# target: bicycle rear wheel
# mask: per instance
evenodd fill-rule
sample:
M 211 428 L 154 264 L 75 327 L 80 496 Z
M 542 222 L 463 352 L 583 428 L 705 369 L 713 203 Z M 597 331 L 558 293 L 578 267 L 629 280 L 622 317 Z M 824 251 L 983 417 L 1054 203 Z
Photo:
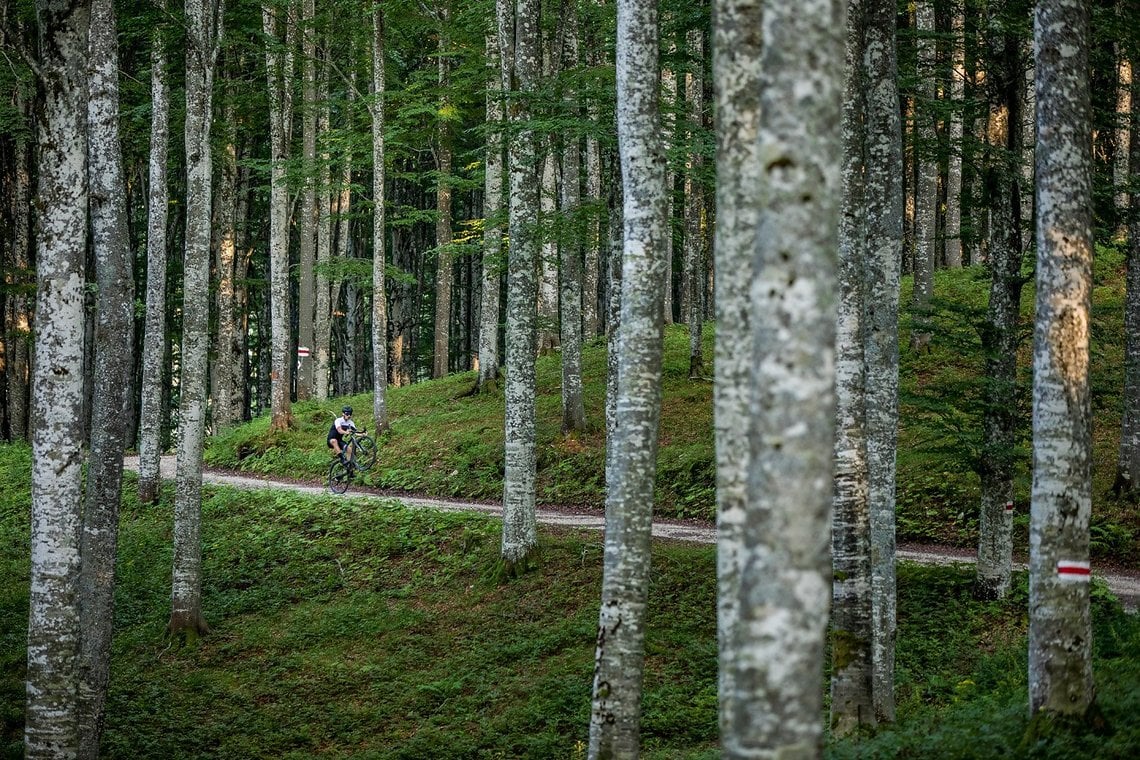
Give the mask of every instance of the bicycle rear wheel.
M 350 476 L 350 470 L 347 464 L 338 458 L 332 462 L 329 469 L 328 482 L 328 486 L 330 491 L 337 494 L 344 494 L 348 487 Z
M 354 463 L 357 468 L 362 471 L 366 471 L 370 469 L 376 461 L 377 455 L 377 449 L 374 440 L 368 436 L 360 436 L 356 441 L 356 447 Z

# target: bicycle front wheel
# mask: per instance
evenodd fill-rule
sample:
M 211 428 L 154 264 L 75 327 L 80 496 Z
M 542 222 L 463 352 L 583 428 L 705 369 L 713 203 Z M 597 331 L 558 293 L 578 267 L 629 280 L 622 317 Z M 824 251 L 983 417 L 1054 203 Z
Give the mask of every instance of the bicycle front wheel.
M 377 448 L 373 439 L 368 436 L 360 436 L 356 442 L 356 448 L 354 462 L 355 466 L 362 471 L 366 471 L 370 469 L 376 461 L 377 455 Z
M 348 465 L 339 459 L 335 459 L 330 466 L 328 478 L 328 488 L 332 493 L 341 494 L 345 493 L 349 485 L 350 471 Z

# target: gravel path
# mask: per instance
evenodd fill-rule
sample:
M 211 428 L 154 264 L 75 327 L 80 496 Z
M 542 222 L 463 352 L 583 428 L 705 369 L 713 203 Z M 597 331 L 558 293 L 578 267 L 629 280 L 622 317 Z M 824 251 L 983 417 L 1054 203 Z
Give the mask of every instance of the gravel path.
M 226 471 L 206 470 L 203 474 L 204 482 L 247 489 L 284 488 L 315 495 L 330 495 L 326 487 L 308 482 L 260 477 Z M 501 515 L 501 505 L 410 496 L 354 487 L 348 494 L 357 497 L 395 499 L 410 506 L 448 511 L 478 512 L 492 516 Z M 896 555 L 901 560 L 930 565 L 973 564 L 976 556 L 972 551 L 952 547 L 916 544 L 900 544 Z M 712 544 L 716 541 L 716 527 L 704 521 L 655 521 L 652 528 L 652 535 L 657 538 Z M 1135 613 L 1140 605 L 1140 571 L 1114 569 L 1110 573 L 1096 572 L 1097 577 L 1102 578 L 1128 611 Z M 598 530 L 604 529 L 604 517 L 594 512 L 577 511 L 571 508 L 547 508 L 537 509 L 539 524 Z M 164 479 L 173 479 L 175 472 L 175 456 L 162 457 L 161 470 Z M 125 468 L 137 472 L 138 457 L 126 457 Z M 1025 563 L 1015 563 L 1015 569 L 1026 570 Z

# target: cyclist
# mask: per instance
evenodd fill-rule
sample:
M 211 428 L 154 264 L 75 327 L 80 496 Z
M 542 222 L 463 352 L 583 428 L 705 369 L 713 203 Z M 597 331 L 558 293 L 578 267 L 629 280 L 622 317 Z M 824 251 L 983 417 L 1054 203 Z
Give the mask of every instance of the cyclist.
M 329 430 L 327 443 L 328 447 L 332 449 L 335 455 L 344 458 L 344 452 L 343 439 L 349 432 L 357 430 L 355 425 L 351 418 L 353 411 L 351 406 L 346 405 L 342 409 L 342 416 L 335 420 Z

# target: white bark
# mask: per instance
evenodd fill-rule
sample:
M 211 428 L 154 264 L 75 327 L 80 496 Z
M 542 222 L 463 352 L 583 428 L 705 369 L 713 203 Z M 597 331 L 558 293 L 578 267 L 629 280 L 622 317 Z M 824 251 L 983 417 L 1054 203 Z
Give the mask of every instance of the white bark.
M 301 24 L 303 69 L 301 118 L 302 122 L 302 142 L 303 182 L 297 227 L 299 240 L 298 315 L 298 346 L 311 349 L 307 357 L 298 356 L 298 372 L 296 390 L 298 400 L 305 400 L 313 396 L 314 324 L 316 287 L 314 270 L 317 238 L 317 205 L 315 180 L 317 103 L 316 94 L 316 35 L 312 25 L 315 12 L 315 0 L 301 0 Z
M 537 308 L 538 318 L 537 348 L 540 353 L 548 353 L 559 346 L 559 279 L 558 275 L 559 243 L 553 231 L 557 209 L 559 180 L 553 137 L 547 136 L 542 139 L 543 153 L 541 172 L 540 211 L 542 242 L 540 252 Z
M 564 229 L 569 225 L 570 235 L 563 235 L 560 245 L 561 253 L 560 308 L 562 388 L 562 433 L 585 431 L 586 421 L 582 391 L 582 370 L 581 351 L 582 335 L 581 320 L 582 280 L 581 247 L 577 224 L 581 202 L 580 178 L 581 156 L 580 142 L 575 132 L 563 135 L 562 163 L 561 207 Z M 578 28 L 577 9 L 571 0 L 563 7 L 563 68 L 573 71 L 578 68 Z M 569 114 L 577 116 L 577 94 L 571 85 L 564 94 L 564 101 Z
M 373 190 L 373 290 L 372 313 L 373 379 L 373 417 L 376 431 L 383 431 L 389 428 L 386 399 L 388 367 L 387 341 L 388 323 L 386 281 L 385 216 L 385 145 L 384 141 L 385 109 L 384 19 L 382 4 L 376 3 L 373 12 L 372 67 L 372 89 L 373 101 L 370 107 L 372 124 Z
M 961 267 L 963 263 L 961 233 L 961 204 L 963 133 L 964 129 L 962 109 L 964 105 L 966 71 L 965 64 L 964 12 L 956 8 L 953 12 L 951 33 L 952 59 L 950 75 L 950 88 L 951 110 L 948 128 L 949 155 L 947 172 L 945 226 L 945 255 L 946 265 L 951 268 Z
M 1121 438 L 1118 452 L 1117 469 L 1113 490 L 1134 496 L 1140 485 L 1140 189 L 1131 193 L 1131 219 L 1129 230 L 1125 310 L 1125 355 Z M 1130 137 L 1130 175 L 1135 188 L 1140 188 L 1140 91 L 1132 101 L 1133 128 Z M 1140 86 L 1134 84 L 1134 89 L 1140 90 Z
M 76 689 L 80 638 L 78 589 L 82 508 L 80 439 L 74 434 L 74 424 L 83 414 L 84 262 L 87 236 L 86 89 L 85 65 L 90 3 L 37 2 L 41 100 L 38 132 L 38 212 L 35 229 L 37 278 L 31 424 L 33 461 L 32 470 L 31 562 L 26 683 L 25 754 L 27 758 L 73 758 L 78 750 Z
M 440 378 L 448 374 L 450 367 L 449 339 L 451 320 L 454 273 L 454 257 L 451 250 L 452 240 L 452 191 L 450 183 L 453 163 L 450 127 L 445 119 L 441 119 L 438 126 L 437 168 L 439 174 L 436 192 L 437 209 L 436 230 L 436 250 L 437 266 L 435 284 L 434 341 L 432 378 Z M 447 17 L 447 5 L 439 5 L 440 18 L 438 60 L 438 84 L 441 92 L 440 113 L 446 113 L 449 107 L 449 95 L 447 91 L 450 81 L 446 31 Z
M 479 329 L 479 370 L 478 383 L 480 388 L 497 381 L 499 366 L 498 344 L 501 294 L 503 236 L 499 218 L 502 211 L 503 177 L 503 133 L 504 115 L 502 81 L 502 58 L 500 54 L 498 35 L 497 31 L 487 34 L 486 45 L 488 68 L 488 89 L 486 97 L 486 121 L 488 128 L 486 147 L 484 199 L 484 240 L 482 262 L 481 303 Z
M 675 186 L 675 172 L 667 157 L 666 186 L 669 190 L 666 199 L 666 216 L 669 228 L 664 240 L 666 268 L 666 278 L 663 310 L 665 324 L 673 324 L 674 299 L 673 294 L 674 285 L 673 278 L 674 244 L 673 225 L 674 207 L 672 190 Z M 661 89 L 662 95 L 661 112 L 662 136 L 667 146 L 673 145 L 675 140 L 678 91 L 677 73 L 669 68 L 661 68 Z M 677 52 L 675 37 L 668 39 L 667 54 L 673 58 Z M 681 315 L 682 320 L 686 319 L 686 315 L 683 311 Z M 685 304 L 685 297 L 680 300 Z
M 506 328 L 505 451 L 503 526 L 501 557 L 508 566 L 523 565 L 537 543 L 535 507 L 535 367 L 537 296 L 536 268 L 540 242 L 538 237 L 539 193 L 535 134 L 529 123 L 531 113 L 527 98 L 536 91 L 539 75 L 539 6 L 537 0 L 517 0 L 497 3 L 500 39 L 511 38 L 510 44 L 502 46 L 504 58 L 510 52 L 514 73 L 512 79 L 522 97 L 509 108 L 513 128 L 508 150 L 509 196 L 510 210 Z
M 832 537 L 833 573 L 831 631 L 832 653 L 830 724 L 833 737 L 842 737 L 875 722 L 872 694 L 871 566 L 865 400 L 864 310 L 864 260 L 866 253 L 864 176 L 866 135 L 863 121 L 866 103 L 860 62 L 865 46 L 861 1 L 849 0 L 846 53 L 847 68 L 842 122 L 843 140 L 843 201 L 839 228 L 838 311 L 836 342 L 836 395 L 837 399 Z
M 1129 160 L 1130 130 L 1137 127 L 1130 124 L 1132 109 L 1132 80 L 1133 74 L 1131 61 L 1126 57 L 1122 57 L 1118 65 L 1118 75 L 1116 109 L 1116 136 L 1113 169 L 1113 184 L 1116 189 L 1114 198 L 1121 229 L 1124 229 L 1129 207 L 1128 177 L 1130 172 Z
M 1082 717 L 1094 700 L 1087 566 L 1091 499 L 1091 416 L 1089 386 L 1089 314 L 1092 279 L 1092 188 L 1089 144 L 1091 117 L 1088 75 L 1088 20 L 1086 4 L 1077 0 L 1039 0 L 1035 15 L 1036 89 L 1038 108 L 1037 180 L 1037 300 L 1034 342 L 1033 475 L 1030 532 L 1029 673 L 1030 712 Z
M 617 4 L 616 72 L 618 134 L 624 192 L 624 234 L 615 436 L 608 443 L 612 478 L 607 489 L 604 565 L 591 712 L 589 758 L 637 757 L 639 745 L 640 705 L 644 658 L 644 617 L 650 565 L 650 536 L 661 398 L 661 373 L 663 346 L 664 237 L 667 233 L 665 159 L 658 110 L 658 14 L 655 0 L 619 0 Z
M 6 302 L 5 322 L 8 340 L 6 361 L 8 416 L 10 440 L 29 440 L 28 409 L 30 369 L 31 311 L 32 299 L 22 287 L 9 293 Z M 13 221 L 11 233 L 12 255 L 12 281 L 31 286 L 34 280 L 30 259 L 31 232 L 31 178 L 29 168 L 30 151 L 29 138 L 21 129 L 13 137 L 13 153 L 14 175 L 11 179 Z M 15 96 L 16 110 L 26 123 L 30 123 L 30 105 L 21 90 L 17 89 Z
M 752 694 L 741 704 L 736 684 L 740 662 L 734 658 L 739 617 L 740 559 L 742 555 L 750 454 L 748 439 L 753 358 L 750 293 L 758 216 L 755 200 L 759 192 L 761 167 L 757 139 L 760 115 L 760 70 L 762 5 L 751 0 L 717 0 L 713 8 L 713 78 L 716 96 L 717 184 L 715 244 L 714 254 L 717 271 L 734 274 L 717 278 L 715 303 L 717 321 L 713 391 L 717 472 L 717 570 L 718 574 L 719 722 L 722 737 L 728 734 L 731 720 L 742 709 L 748 709 Z
M 898 421 L 898 319 L 900 267 L 904 221 L 902 133 L 897 82 L 896 5 L 889 0 L 866 0 L 866 48 L 864 59 L 867 105 L 866 227 L 867 241 L 864 323 L 866 375 L 866 422 L 872 565 L 872 623 L 873 691 L 876 720 L 889 722 L 894 720 L 894 650 L 896 630 L 895 534 L 895 483 Z
M 583 338 L 588 341 L 597 336 L 601 327 L 598 308 L 601 273 L 601 255 L 603 239 L 601 234 L 602 174 L 601 149 L 597 137 L 588 133 L 585 142 L 586 168 L 586 199 L 596 210 L 589 216 L 584 259 L 582 312 Z M 591 100 L 587 105 L 590 123 L 597 123 L 599 116 L 597 104 Z
M 212 181 L 212 159 L 210 143 L 213 81 L 222 28 L 224 0 L 187 0 L 186 113 L 185 143 L 187 175 L 185 253 L 184 257 L 182 363 L 179 414 L 179 442 L 176 465 L 176 488 L 172 590 L 172 607 L 168 628 L 170 633 L 196 635 L 207 630 L 201 609 L 202 584 L 201 565 L 201 504 L 202 462 L 206 417 Z
M 703 247 L 702 230 L 704 195 L 696 180 L 695 173 L 701 168 L 702 158 L 695 144 L 703 119 L 703 78 L 697 73 L 690 72 L 685 75 L 685 96 L 688 109 L 689 129 L 686 137 L 690 147 L 684 182 L 684 269 L 683 286 L 689 295 L 685 300 L 689 311 L 682 315 L 689 327 L 690 360 L 689 377 L 695 379 L 703 376 L 703 361 L 701 343 L 701 332 L 703 321 L 703 307 L 704 269 L 701 265 Z M 687 34 L 687 48 L 699 72 L 703 64 L 703 29 L 692 29 Z
M 322 67 L 317 101 L 321 104 L 317 127 L 318 139 L 321 143 L 319 178 L 318 230 L 316 255 L 317 269 L 315 276 L 316 285 L 313 348 L 314 398 L 324 400 L 329 398 L 331 361 L 330 355 L 331 309 L 330 281 L 324 270 L 330 262 L 332 251 L 332 230 L 333 202 L 331 172 L 331 156 L 327 145 L 330 128 L 330 120 L 328 64 Z
M 241 423 L 243 416 L 244 380 L 243 375 L 244 342 L 241 328 L 242 318 L 237 282 L 238 262 L 236 219 L 237 208 L 236 201 L 238 175 L 235 113 L 232 93 L 226 95 L 220 127 L 224 135 L 215 208 L 216 219 L 215 250 L 217 332 L 211 374 L 212 423 L 216 431 Z
M 166 75 L 167 62 L 160 28 L 152 35 L 151 64 L 151 122 L 149 160 L 147 239 L 147 270 L 146 309 L 143 344 L 139 442 L 139 499 L 144 503 L 156 502 L 159 494 L 162 419 L 162 372 L 165 354 L 165 336 L 168 202 L 167 169 L 170 99 Z
M 80 607 L 82 638 L 79 689 L 80 719 L 80 758 L 97 758 L 105 710 L 110 671 L 113 601 L 119 508 L 122 496 L 123 454 L 128 433 L 131 382 L 134 365 L 133 306 L 134 282 L 127 227 L 126 193 L 119 128 L 119 60 L 114 9 L 111 0 L 93 0 L 89 39 L 88 152 L 89 206 L 97 285 L 93 380 L 98 391 L 93 395 L 90 447 L 81 549 Z
M 930 302 L 933 295 L 933 277 L 936 258 L 937 187 L 938 167 L 934 153 L 935 148 L 936 100 L 934 67 L 936 52 L 934 34 L 934 8 L 932 0 L 919 0 L 915 5 L 915 20 L 918 39 L 918 90 L 915 105 L 915 132 L 914 159 L 917 165 L 917 182 L 914 190 L 915 206 L 915 244 L 913 302 L 916 316 L 912 345 L 920 346 L 929 343 L 931 328 L 929 317 Z
M 263 30 L 266 40 L 266 66 L 269 101 L 271 173 L 269 239 L 269 253 L 271 321 L 271 429 L 284 430 L 292 426 L 291 397 L 291 375 L 288 228 L 289 204 L 285 163 L 287 159 L 292 117 L 291 90 L 292 86 L 291 57 L 288 44 L 284 53 L 279 48 L 277 9 L 266 3 L 262 7 Z

